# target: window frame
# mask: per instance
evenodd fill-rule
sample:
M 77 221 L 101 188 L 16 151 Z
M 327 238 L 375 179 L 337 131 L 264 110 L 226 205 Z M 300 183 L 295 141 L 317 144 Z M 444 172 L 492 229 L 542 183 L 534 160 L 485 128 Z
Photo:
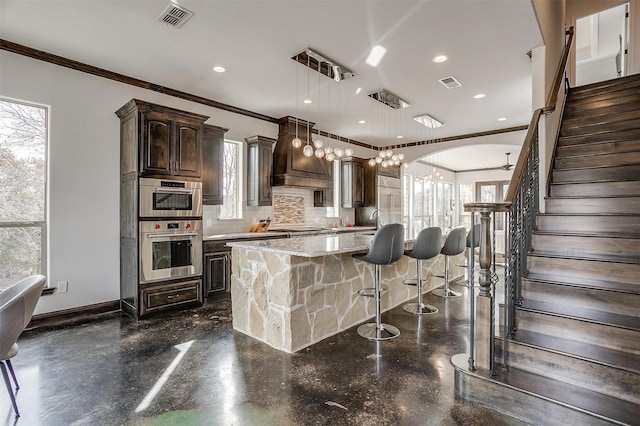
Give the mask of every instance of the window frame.
M 224 163 L 225 155 L 223 155 L 223 203 L 220 207 L 218 219 L 224 221 L 243 220 L 243 208 L 245 192 L 243 190 L 243 183 L 244 163 L 245 153 L 244 148 L 245 144 L 241 142 L 225 138 L 223 142 L 224 146 L 223 148 L 225 151 L 228 145 L 233 145 L 236 150 L 236 164 L 235 195 L 235 204 L 234 208 L 237 213 L 234 217 L 223 217 L 223 212 L 225 208 L 225 201 L 229 199 L 224 188 L 225 179 L 224 174 L 226 167 Z
M 43 215 L 42 220 L 28 221 L 18 221 L 0 222 L 0 229 L 17 228 L 39 228 L 40 232 L 40 274 L 49 276 L 48 265 L 49 265 L 48 252 L 48 229 L 49 213 L 48 209 L 49 203 L 49 152 L 50 130 L 50 106 L 16 99 L 2 96 L 0 96 L 0 101 L 5 102 L 19 104 L 44 110 L 43 173 Z M 46 282 L 46 287 L 50 287 L 50 283 Z

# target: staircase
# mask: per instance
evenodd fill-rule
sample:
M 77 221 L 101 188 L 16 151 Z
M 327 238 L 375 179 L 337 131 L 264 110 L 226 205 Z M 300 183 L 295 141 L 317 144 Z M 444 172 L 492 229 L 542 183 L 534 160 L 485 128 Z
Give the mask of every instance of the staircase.
M 487 392 L 488 398 L 474 397 L 480 403 L 535 424 L 589 425 L 602 424 L 640 425 L 640 75 L 627 77 L 570 89 L 565 106 L 544 214 L 538 215 L 527 265 L 528 273 L 522 280 L 522 305 L 517 307 L 515 317 L 517 332 L 508 343 L 508 372 L 499 372 L 493 383 L 477 388 Z M 503 348 L 502 338 L 496 338 L 496 348 Z

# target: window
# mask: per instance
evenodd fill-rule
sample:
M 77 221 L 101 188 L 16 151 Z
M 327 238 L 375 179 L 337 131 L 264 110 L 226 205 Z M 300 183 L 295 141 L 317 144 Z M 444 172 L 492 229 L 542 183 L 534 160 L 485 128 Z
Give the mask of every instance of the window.
M 47 133 L 48 111 L 45 107 L 0 98 L 0 288 L 4 288 L 29 275 L 46 273 L 46 217 Z
M 223 170 L 223 203 L 220 208 L 220 219 L 242 219 L 242 183 L 241 179 L 242 171 L 241 167 L 242 163 L 242 144 L 234 141 L 225 140 L 224 145 Z
M 434 202 L 433 195 L 434 185 L 428 181 L 414 181 L 413 184 L 413 229 L 416 234 L 421 230 L 427 227 L 435 226 L 434 207 Z
M 487 203 L 503 202 L 509 185 L 509 181 L 494 181 L 490 182 L 476 182 L 476 202 Z M 496 230 L 500 231 L 505 229 L 504 228 L 505 213 L 496 213 Z
M 467 184 L 460 184 L 458 198 L 459 202 L 458 213 L 459 217 L 458 221 L 459 225 L 462 225 L 469 229 L 471 228 L 471 212 L 464 212 L 464 204 L 471 203 L 473 202 L 473 183 Z
M 437 183 L 437 199 L 436 203 L 438 212 L 438 224 L 443 228 L 443 232 L 447 232 L 452 229 L 454 224 L 453 222 L 455 209 L 453 189 L 453 184 L 445 182 L 439 181 Z

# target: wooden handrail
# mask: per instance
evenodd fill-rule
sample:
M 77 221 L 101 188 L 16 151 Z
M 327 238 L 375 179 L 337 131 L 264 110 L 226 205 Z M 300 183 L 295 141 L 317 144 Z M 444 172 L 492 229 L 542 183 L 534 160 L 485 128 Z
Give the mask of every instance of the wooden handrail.
M 514 202 L 522 180 L 529 155 L 535 138 L 537 137 L 539 120 L 542 114 L 548 115 L 552 113 L 556 107 L 558 92 L 562 83 L 567 62 L 574 35 L 574 27 L 570 27 L 567 33 L 569 37 L 564 47 L 562 57 L 557 69 L 553 85 L 547 97 L 547 101 L 545 107 L 537 109 L 534 113 L 531 121 L 517 161 L 512 176 L 505 198 L 505 202 L 510 203 Z

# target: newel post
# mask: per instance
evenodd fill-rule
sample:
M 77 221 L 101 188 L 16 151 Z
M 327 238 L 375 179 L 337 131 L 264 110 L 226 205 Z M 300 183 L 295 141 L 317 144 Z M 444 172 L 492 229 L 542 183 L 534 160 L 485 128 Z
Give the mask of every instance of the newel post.
M 495 255 L 495 239 L 493 225 L 495 225 L 495 214 L 501 212 L 507 212 L 512 203 L 472 203 L 463 205 L 466 212 L 480 213 L 480 222 L 481 226 L 479 250 L 479 261 L 480 265 L 479 278 L 480 293 L 476 296 L 470 291 L 470 343 L 476 347 L 470 348 L 470 354 L 469 365 L 471 370 L 479 369 L 488 371 L 491 376 L 495 375 L 495 343 L 494 334 L 496 317 L 495 300 L 495 286 L 497 279 L 495 272 Z

